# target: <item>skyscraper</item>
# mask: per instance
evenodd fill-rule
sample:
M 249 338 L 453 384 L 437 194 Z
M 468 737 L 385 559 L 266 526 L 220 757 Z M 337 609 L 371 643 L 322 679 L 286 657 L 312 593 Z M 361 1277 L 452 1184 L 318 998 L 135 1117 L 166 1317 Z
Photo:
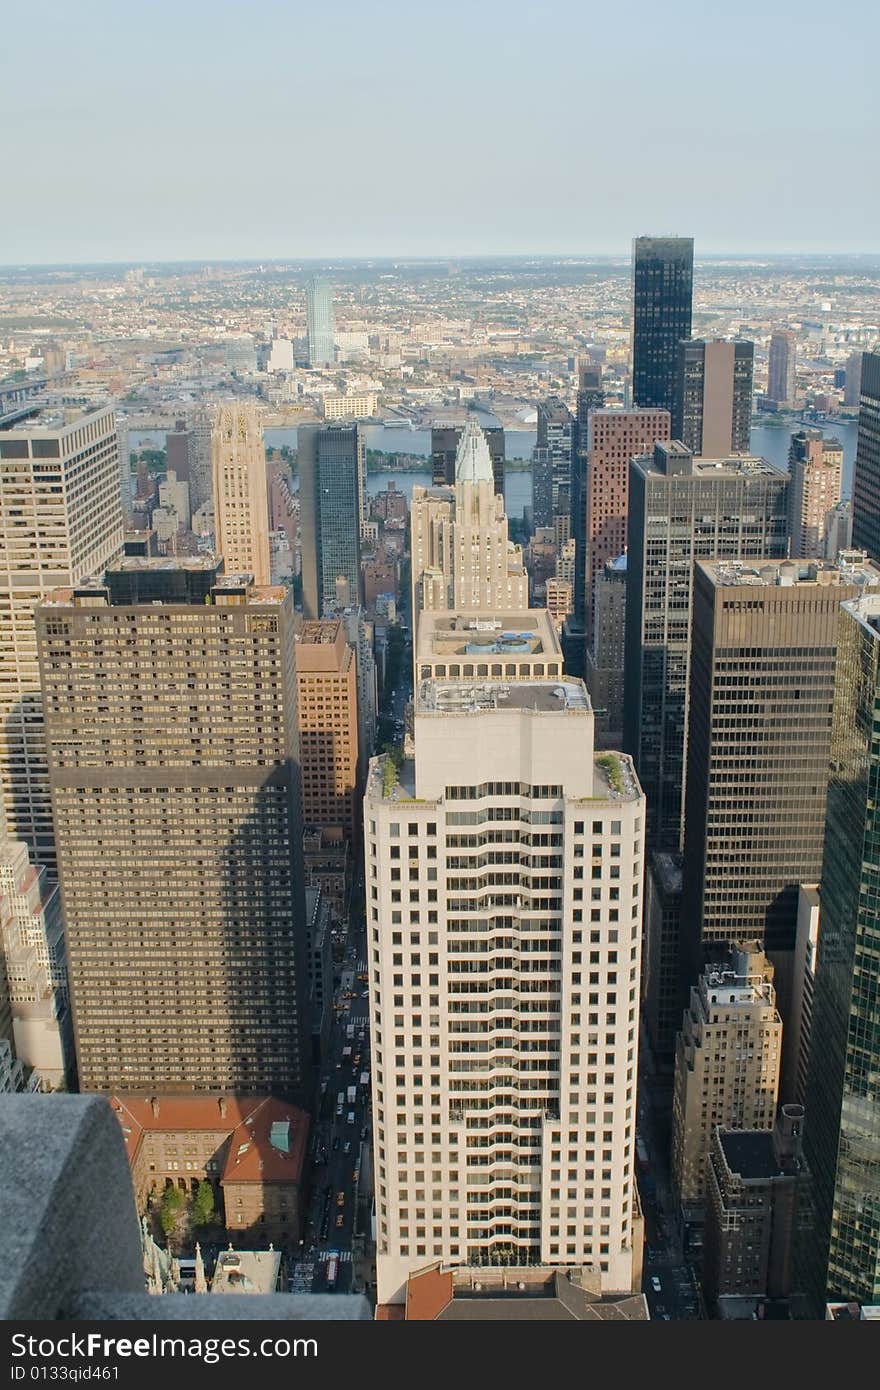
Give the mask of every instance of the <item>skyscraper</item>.
M 851 353 L 847 359 L 845 371 L 845 381 L 844 406 L 850 408 L 859 406 L 861 390 L 861 379 L 863 354 L 861 349 Z
M 696 460 L 680 443 L 656 444 L 653 456 L 635 460 L 630 467 L 624 715 L 624 745 L 634 758 L 647 799 L 650 848 L 678 851 L 682 844 L 693 575 L 694 559 L 784 558 L 786 549 L 788 479 L 761 459 L 740 457 L 718 460 Z
M 854 546 L 865 550 L 871 558 L 880 560 L 880 353 L 863 353 L 857 448 L 853 481 L 853 509 L 852 542 Z
M 212 426 L 212 415 L 207 409 L 200 408 L 196 410 L 188 422 L 187 433 L 187 457 L 190 491 L 190 507 L 193 514 L 213 498 Z
M 754 344 L 744 340 L 725 341 L 696 339 L 678 343 L 674 401 L 672 413 L 672 437 L 684 443 L 695 455 L 716 458 L 749 453 L 752 406 L 752 388 Z
M 789 1020 L 800 883 L 816 881 L 821 868 L 840 602 L 880 588 L 880 570 L 853 553 L 844 567 L 829 564 L 697 562 L 694 576 L 682 916 L 690 941 L 691 979 L 695 978 L 703 956 L 729 940 L 760 939 L 775 966 L 783 1018 Z
M 843 447 L 838 439 L 823 439 L 821 430 L 802 430 L 792 435 L 789 456 L 791 482 L 789 491 L 791 554 L 793 558 L 824 558 L 831 515 L 840 503 L 843 465 Z
M 528 579 L 520 547 L 510 542 L 502 495 L 495 491 L 492 461 L 484 431 L 471 419 L 460 434 L 456 457 L 455 487 L 427 489 L 414 486 L 411 501 L 411 569 L 414 622 L 422 610 L 453 609 L 477 610 L 485 608 L 506 611 L 528 608 Z
M 880 597 L 869 595 L 842 605 L 838 643 L 823 865 L 820 883 L 821 916 L 805 1104 L 811 1119 L 805 1134 L 805 1153 L 813 1176 L 817 1228 L 804 1253 L 812 1271 L 813 1315 L 819 1317 L 827 1295 L 874 1305 L 880 1302 L 880 1211 L 876 1179 L 880 1158 L 876 1079 L 880 1065 L 880 1024 L 877 1011 L 880 971 L 880 806 L 877 795 L 880 761 L 876 732 L 880 711 Z
M 773 969 L 758 943 L 734 943 L 729 959 L 710 964 L 691 991 L 690 1002 L 677 1037 L 673 1104 L 672 1187 L 685 1222 L 701 1222 L 706 1195 L 707 1167 L 713 1130 L 718 1124 L 742 1130 L 772 1129 L 776 1111 L 783 1028 L 775 1000 Z
M 226 573 L 249 573 L 258 585 L 270 583 L 269 523 L 266 466 L 262 429 L 258 414 L 252 406 L 237 402 L 221 406 L 216 415 L 212 432 L 213 492 L 214 503 L 216 548 L 223 555 Z
M 767 394 L 770 400 L 782 404 L 794 403 L 796 396 L 796 335 L 789 330 L 779 330 L 771 334 L 769 346 L 768 377 Z
M 334 342 L 335 328 L 332 293 L 330 285 L 324 278 L 314 277 L 307 283 L 307 322 L 309 366 L 314 367 L 330 365 L 335 361 Z
M 321 426 L 301 426 L 298 432 L 298 460 L 301 514 L 303 607 L 306 618 L 320 619 L 327 610 L 336 606 L 358 606 L 361 598 L 360 532 L 363 515 L 365 482 L 365 448 L 360 426 L 333 424 Z
M 537 678 L 509 681 L 427 680 L 417 683 L 413 758 L 398 768 L 386 759 L 373 760 L 365 800 L 365 861 L 371 1014 L 378 1300 L 402 1302 L 408 1274 L 434 1260 L 473 1267 L 505 1263 L 595 1266 L 603 1291 L 629 1291 L 638 1280 L 640 1230 L 634 1185 L 635 1104 L 644 799 L 628 759 L 616 753 L 594 758 L 591 709 L 582 681 Z
M 352 843 L 358 833 L 356 793 L 358 780 L 358 697 L 355 653 L 347 642 L 343 623 L 339 619 L 330 621 L 305 621 L 297 636 L 297 674 L 303 823 L 309 826 L 341 826 Z
M 454 485 L 456 480 L 456 464 L 459 447 L 463 433 L 468 423 L 477 424 L 473 415 L 463 422 L 456 424 L 438 422 L 432 426 L 431 435 L 432 461 L 432 480 L 435 486 Z M 504 499 L 505 470 L 505 435 L 502 426 L 479 425 L 485 439 L 491 460 L 494 490 Z
M 579 631 L 587 627 L 587 589 L 586 585 L 587 563 L 587 518 L 589 418 L 593 411 L 604 407 L 605 397 L 602 385 L 602 367 L 592 363 L 580 363 L 579 368 L 579 382 L 572 454 L 571 535 L 575 542 L 574 609 L 574 621 Z
M 636 237 L 633 246 L 633 317 L 632 404 L 637 407 L 671 411 L 673 407 L 677 349 L 679 342 L 692 336 L 693 238 L 670 238 Z
M 96 573 L 122 553 L 123 533 L 116 419 L 111 407 L 92 411 L 36 409 L 30 417 L 0 431 L 0 676 L 0 777 L 5 802 L 7 831 L 13 839 L 23 839 L 35 860 L 54 874 L 55 853 L 33 608 L 50 590 Z
M 242 576 L 224 578 L 219 556 L 181 560 L 126 560 L 98 581 L 53 591 L 36 614 L 60 878 L 67 922 L 68 959 L 80 1086 L 95 1091 L 274 1093 L 294 1097 L 308 1094 L 309 1022 L 292 601 L 288 589 L 254 587 Z
M 570 504 L 574 420 L 570 411 L 562 400 L 554 396 L 539 403 L 537 409 L 536 436 L 536 449 L 547 452 L 550 465 L 551 487 L 551 501 L 549 518 L 545 521 L 539 521 L 535 513 L 534 525 L 553 525 L 553 517 L 562 511 L 561 498 L 566 510 Z
M 627 560 L 625 554 L 606 564 L 594 587 L 592 641 L 587 650 L 587 684 L 595 711 L 597 740 L 618 748 L 622 740 L 626 602 L 626 578 Z
M 652 450 L 656 442 L 670 439 L 670 416 L 666 410 L 629 410 L 595 409 L 590 413 L 587 433 L 585 579 L 586 625 L 589 643 L 593 637 L 595 590 L 598 578 L 609 561 L 615 560 L 626 552 L 630 461 Z

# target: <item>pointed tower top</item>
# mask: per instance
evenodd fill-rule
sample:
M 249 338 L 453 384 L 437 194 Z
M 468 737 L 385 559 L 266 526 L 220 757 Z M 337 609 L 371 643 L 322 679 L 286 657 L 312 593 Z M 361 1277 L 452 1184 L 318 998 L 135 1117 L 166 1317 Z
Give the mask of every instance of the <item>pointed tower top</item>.
M 494 482 L 494 476 L 491 457 L 485 435 L 475 420 L 471 417 L 466 422 L 457 448 L 455 464 L 455 479 L 457 484 L 463 482 L 476 484 L 482 481 Z

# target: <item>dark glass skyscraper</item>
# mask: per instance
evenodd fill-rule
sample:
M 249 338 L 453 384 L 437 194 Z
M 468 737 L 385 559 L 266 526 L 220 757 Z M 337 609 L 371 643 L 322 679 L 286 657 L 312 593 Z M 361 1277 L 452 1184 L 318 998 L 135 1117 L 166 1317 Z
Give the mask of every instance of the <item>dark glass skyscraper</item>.
M 693 238 L 669 238 L 637 237 L 633 247 L 633 331 L 632 404 L 637 407 L 673 409 L 677 346 L 681 340 L 690 338 L 692 320 Z
M 864 353 L 862 357 L 858 438 L 853 485 L 853 522 L 852 543 L 854 547 L 864 549 L 871 558 L 880 560 L 880 353 Z
M 804 1248 L 805 1261 L 812 1267 L 813 1313 L 819 1317 L 826 1297 L 880 1304 L 880 1099 L 877 1094 L 880 1071 L 880 765 L 880 599 L 869 596 L 843 604 L 840 615 L 823 866 L 820 884 L 821 914 L 806 1102 L 810 1122 L 805 1133 L 805 1151 L 813 1173 L 816 1214 L 816 1236 Z
M 363 511 L 365 451 L 363 437 L 357 425 L 301 426 L 298 432 L 298 464 L 300 485 L 303 607 L 306 618 L 319 619 L 339 602 L 344 606 L 358 605 L 361 595 L 360 530 Z
M 571 534 L 575 541 L 575 567 L 574 604 L 575 618 L 579 628 L 584 629 L 586 624 L 587 569 L 588 561 L 587 549 L 588 453 L 589 441 L 588 436 L 589 416 L 592 411 L 604 407 L 605 397 L 602 385 L 602 368 L 598 364 L 586 363 L 580 366 L 572 453 L 571 486 Z

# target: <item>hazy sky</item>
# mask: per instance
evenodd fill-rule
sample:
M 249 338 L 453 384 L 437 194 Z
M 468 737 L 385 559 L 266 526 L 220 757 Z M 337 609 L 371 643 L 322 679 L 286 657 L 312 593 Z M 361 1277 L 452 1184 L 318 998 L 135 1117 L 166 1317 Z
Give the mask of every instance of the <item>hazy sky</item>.
M 627 255 L 634 233 L 692 233 L 701 251 L 880 251 L 880 7 L 875 0 L 607 0 L 549 0 L 526 7 L 513 0 L 313 0 L 149 0 L 20 0 L 5 7 L 0 38 L 0 130 L 5 156 L 0 211 L 0 262 L 613 252 Z

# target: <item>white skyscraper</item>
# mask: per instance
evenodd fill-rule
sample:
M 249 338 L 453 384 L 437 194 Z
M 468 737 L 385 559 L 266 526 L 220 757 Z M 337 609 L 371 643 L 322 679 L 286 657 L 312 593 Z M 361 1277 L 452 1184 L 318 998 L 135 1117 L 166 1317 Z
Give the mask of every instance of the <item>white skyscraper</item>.
M 78 583 L 86 576 L 100 574 L 109 562 L 121 555 L 123 540 L 118 430 L 113 408 L 90 410 L 36 410 L 32 417 L 0 432 L 0 780 L 5 798 L 7 832 L 15 839 L 24 839 L 36 861 L 54 872 L 55 854 L 33 606 L 55 588 Z
M 422 680 L 415 691 L 414 757 L 400 765 L 385 757 L 372 760 L 364 804 L 368 947 L 370 978 L 378 1299 L 400 1303 L 408 1275 L 439 1259 L 450 1266 L 516 1265 L 593 1266 L 603 1292 L 628 1291 L 638 1277 L 641 1233 L 634 1179 L 644 800 L 629 759 L 619 754 L 594 755 L 593 713 L 582 681 L 534 677 L 510 681 Z
M 510 542 L 503 497 L 495 491 L 492 461 L 484 432 L 471 418 L 462 432 L 456 455 L 455 487 L 413 488 L 411 506 L 413 615 L 423 610 L 515 610 L 528 608 L 528 579 L 520 547 Z

